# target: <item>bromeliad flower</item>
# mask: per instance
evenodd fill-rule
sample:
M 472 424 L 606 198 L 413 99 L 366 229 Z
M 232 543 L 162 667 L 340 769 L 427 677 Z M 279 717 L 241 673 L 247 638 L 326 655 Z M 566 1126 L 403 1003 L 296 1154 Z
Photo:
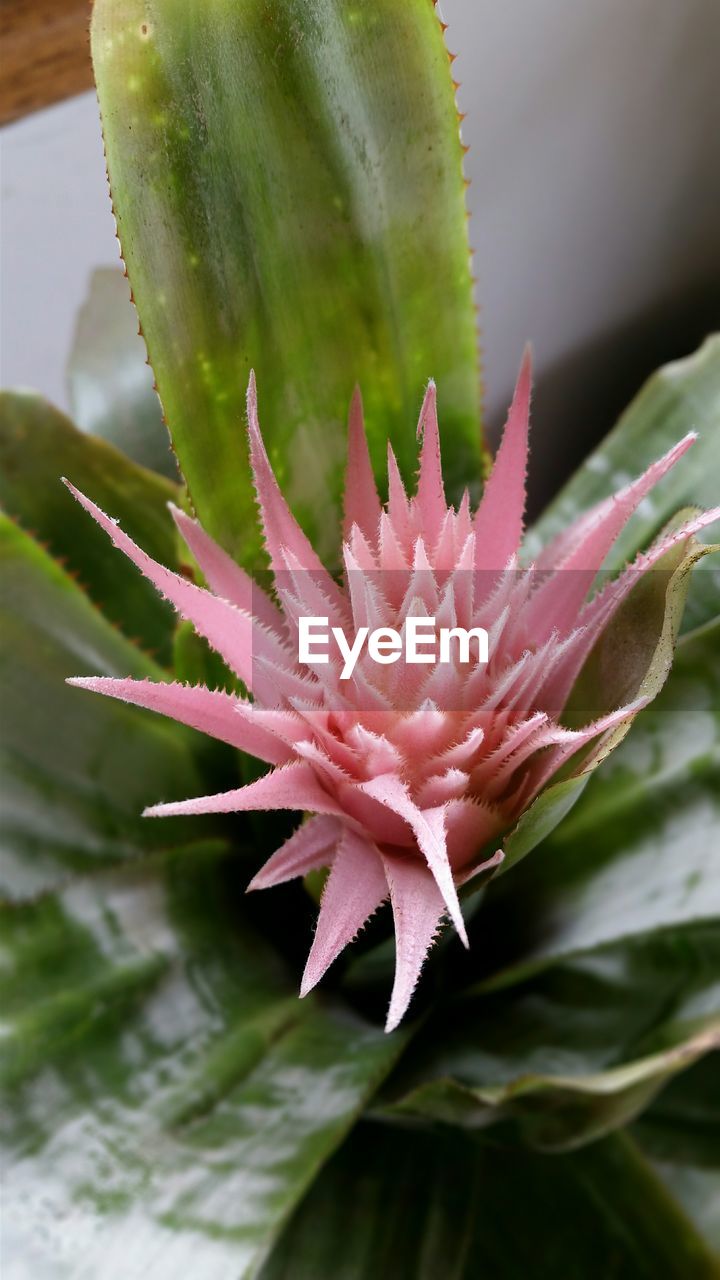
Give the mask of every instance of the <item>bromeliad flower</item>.
M 206 590 L 156 563 L 89 500 L 68 486 L 115 543 L 212 645 L 251 693 L 252 700 L 200 686 L 93 677 L 70 682 L 163 713 L 254 755 L 273 768 L 258 780 L 234 791 L 152 807 L 149 816 L 280 809 L 304 811 L 309 815 L 255 877 L 249 888 L 267 888 L 329 866 L 316 932 L 300 989 L 305 995 L 383 902 L 391 901 L 396 937 L 396 971 L 386 1029 L 397 1027 L 407 1007 L 427 953 L 446 914 L 468 945 L 457 889 L 500 866 L 502 838 L 570 759 L 631 719 L 647 699 L 639 697 L 578 730 L 562 725 L 563 710 L 592 648 L 642 574 L 720 515 L 720 509 L 695 516 L 661 538 L 607 586 L 590 597 L 592 584 L 630 515 L 694 441 L 692 433 L 612 498 L 591 510 L 547 546 L 533 566 L 521 567 L 531 373 L 526 356 L 494 467 L 474 515 L 466 492 L 457 510 L 448 506 L 444 493 L 434 384 L 428 386 L 417 431 L 421 441 L 417 493 L 408 498 L 391 448 L 388 452 L 389 498 L 383 507 L 374 484 L 358 393 L 351 406 L 345 500 L 342 584 L 323 567 L 279 491 L 259 430 L 254 380 L 248 391 L 249 446 L 253 476 L 275 589 L 271 598 L 193 520 L 173 507 L 174 519 L 209 584 Z M 428 629 L 485 633 L 488 661 L 475 661 L 457 644 L 414 664 L 402 660 L 393 637 L 407 637 L 421 617 Z M 299 634 L 308 618 L 321 619 L 340 636 L 384 634 L 384 659 L 364 650 L 349 671 L 338 647 L 300 661 Z

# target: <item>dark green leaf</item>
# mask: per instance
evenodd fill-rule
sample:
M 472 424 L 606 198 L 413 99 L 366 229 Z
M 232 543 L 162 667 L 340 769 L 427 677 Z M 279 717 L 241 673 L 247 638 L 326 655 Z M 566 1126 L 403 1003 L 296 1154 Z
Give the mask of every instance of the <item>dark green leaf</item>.
M 501 969 L 460 1003 L 434 1016 L 409 1056 L 403 1079 L 393 1085 L 399 1108 L 471 1125 L 492 1123 L 507 1113 L 520 1117 L 533 1142 L 555 1145 L 585 1140 L 631 1119 L 669 1078 L 717 1043 L 720 1024 L 720 882 L 715 857 L 720 841 L 720 619 L 681 640 L 670 679 L 656 701 L 638 717 L 628 737 L 592 778 L 574 810 L 526 863 L 489 885 L 473 931 L 485 965 Z M 595 669 L 588 682 L 597 689 L 603 682 Z
M 99 436 L 115 445 L 136 462 L 176 481 L 178 473 L 147 360 L 144 342 L 138 332 L 137 315 L 131 301 L 129 285 L 121 270 L 101 267 L 91 273 L 87 297 L 77 317 L 75 333 L 68 364 L 68 383 L 73 419 L 82 430 Z
M 574 810 L 530 859 L 490 886 L 483 908 L 499 934 L 522 959 L 493 982 L 513 981 L 540 965 L 620 939 L 720 916 L 720 879 L 717 862 L 720 825 L 720 620 L 686 637 L 678 647 L 671 678 L 655 702 L 639 715 L 628 737 L 590 781 Z
M 720 1253 L 720 1053 L 710 1055 L 670 1084 L 634 1127 L 636 1140 L 704 1235 Z
M 109 542 L 105 534 L 96 527 L 61 483 L 64 475 L 110 515 L 121 520 L 124 528 L 150 555 L 174 569 L 178 563 L 175 530 L 166 506 L 169 500 L 178 501 L 178 486 L 136 465 L 109 444 L 79 432 L 65 416 L 34 393 L 0 393 L 0 505 L 43 543 L 81 581 L 91 598 L 114 624 L 165 664 L 171 657 L 175 612 Z
M 2 822 L 0 892 L 14 898 L 32 895 L 75 872 L 92 869 L 153 849 L 191 841 L 208 829 L 177 819 L 168 824 L 150 822 L 141 818 L 143 806 L 158 799 L 181 798 L 207 790 L 204 737 L 155 716 L 64 684 L 67 675 L 92 674 L 162 678 L 162 673 L 102 617 L 81 590 L 35 542 L 6 517 L 0 517 L 0 703 L 2 707 L 1 794 Z M 219 758 L 213 746 L 206 768 L 215 767 Z
M 392 1112 L 427 1116 L 477 1129 L 511 1116 L 520 1120 L 525 1138 L 534 1145 L 548 1149 L 573 1147 L 616 1129 L 631 1120 L 674 1075 L 720 1044 L 720 930 L 717 919 L 709 925 L 659 932 L 608 947 L 560 964 L 514 988 L 491 994 L 476 993 L 447 1005 L 428 1020 L 388 1090 Z
M 422 1133 L 365 1124 L 358 1127 L 323 1172 L 283 1236 L 262 1274 L 262 1280 L 433 1280 L 655 1280 L 710 1280 L 718 1273 L 704 1243 L 627 1138 L 612 1137 L 571 1155 L 537 1155 L 505 1139 L 489 1143 L 459 1132 Z
M 98 0 L 93 11 L 92 46 L 118 230 L 164 410 L 195 507 L 206 528 L 231 551 L 251 561 L 259 550 L 243 432 L 244 397 L 251 366 L 257 372 L 262 423 L 271 456 L 291 501 L 324 556 L 337 556 L 336 508 L 345 449 L 345 418 L 354 383 L 360 382 L 365 399 L 372 450 L 379 467 L 389 435 L 408 477 L 415 464 L 414 430 L 425 383 L 433 375 L 437 381 L 451 492 L 480 475 L 478 368 L 458 123 L 447 53 L 431 0 L 381 0 L 352 6 L 341 0 L 225 0 L 182 6 L 171 0 Z
M 2 978 L 4 1107 L 3 1138 L 11 1166 L 3 1207 L 9 1229 L 3 1251 L 7 1267 L 64 1280 L 133 1280 L 151 1273 L 154 1279 L 242 1280 L 253 1275 L 284 1221 L 394 1061 L 403 1043 L 345 1013 L 297 1000 L 276 959 L 243 918 L 227 858 L 220 850 L 210 847 L 152 858 L 149 863 L 94 877 L 31 905 L 5 911 Z

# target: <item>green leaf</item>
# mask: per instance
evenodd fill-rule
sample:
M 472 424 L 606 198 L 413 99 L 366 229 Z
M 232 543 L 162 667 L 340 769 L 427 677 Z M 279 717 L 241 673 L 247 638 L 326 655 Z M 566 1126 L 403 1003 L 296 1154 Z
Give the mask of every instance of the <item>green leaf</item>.
M 494 1123 L 507 1114 L 522 1119 L 525 1134 L 536 1144 L 551 1146 L 585 1141 L 626 1122 L 646 1106 L 663 1083 L 718 1043 L 720 1031 L 720 879 L 715 858 L 720 832 L 720 619 L 682 639 L 671 675 L 659 697 L 637 719 L 626 739 L 591 779 L 574 810 L 527 862 L 489 885 L 474 924 L 476 944 L 497 970 L 457 1004 L 433 1016 L 408 1056 L 403 1077 L 391 1086 L 395 1109 L 471 1125 Z M 653 583 L 645 584 L 631 607 L 651 614 Z M 657 660 L 666 666 L 678 620 L 678 609 Z M 602 654 L 587 675 L 590 689 L 602 687 Z M 556 787 L 556 800 L 574 784 L 571 780 Z
M 79 432 L 65 416 L 36 394 L 0 392 L 0 505 L 78 577 L 92 599 L 113 623 L 164 664 L 171 659 L 175 612 L 125 558 L 119 555 L 62 484 L 64 474 L 112 517 L 120 519 L 125 530 L 152 556 L 170 568 L 179 567 L 175 531 L 166 503 L 179 500 L 177 486 L 136 465 L 107 443 Z
M 140 817 L 143 807 L 154 800 L 185 797 L 207 790 L 206 739 L 174 723 L 66 685 L 65 677 L 83 673 L 162 678 L 162 673 L 100 615 L 77 585 L 52 558 L 6 517 L 0 517 L 0 704 L 2 705 L 0 892 L 16 899 L 37 893 L 81 870 L 90 870 L 147 852 L 149 849 L 187 843 L 215 827 L 191 825 L 179 818 L 170 825 L 150 822 Z M 233 752 L 207 754 L 207 770 L 220 766 L 220 778 L 234 759 Z
M 672 674 L 658 698 L 637 718 L 629 735 L 591 780 L 575 809 L 533 855 L 507 876 L 492 882 L 480 914 L 486 909 L 500 935 L 512 941 L 517 963 L 491 980 L 494 985 L 515 981 L 549 962 L 628 937 L 720 916 L 720 880 L 716 854 L 720 839 L 720 620 L 685 637 L 678 647 Z
M 623 415 L 616 426 L 551 503 L 528 539 L 528 549 L 531 554 L 596 502 L 606 498 L 666 451 L 692 429 L 700 435 L 692 449 L 642 504 L 617 544 L 612 560 L 620 564 L 646 545 L 679 508 L 690 506 L 714 507 L 720 499 L 720 452 L 717 441 L 720 430 L 720 334 L 710 336 L 694 355 L 663 367 L 652 376 Z M 712 561 L 695 575 L 686 624 L 688 629 L 720 615 L 720 567 Z
M 537 1155 L 506 1139 L 490 1143 L 464 1133 L 428 1133 L 361 1124 L 328 1165 L 301 1206 L 262 1273 L 262 1280 L 375 1280 L 376 1276 L 404 1280 L 558 1280 L 681 1280 L 711 1280 L 718 1272 L 705 1244 L 628 1139 L 615 1136 L 573 1155 Z
M 513 988 L 490 994 L 475 992 L 438 1010 L 425 1025 L 388 1090 L 390 1113 L 419 1115 L 478 1129 L 512 1116 L 521 1123 L 523 1135 L 532 1145 L 546 1149 L 570 1148 L 592 1140 L 628 1123 L 670 1079 L 710 1050 L 720 1047 L 720 931 L 717 919 L 708 926 L 691 926 L 632 939 L 562 963 Z
M 706 555 L 716 550 L 691 538 L 665 555 L 653 570 L 639 576 L 639 581 L 596 643 L 578 679 L 563 715 L 563 722 L 572 727 L 583 726 L 621 707 L 642 699 L 656 699 L 670 673 L 692 575 Z M 504 842 L 505 860 L 498 875 L 506 874 L 564 821 L 597 769 L 621 743 L 639 715 L 635 710 L 572 762 L 523 814 L 516 826 Z M 680 526 L 693 512 L 679 512 L 675 520 Z M 640 714 L 641 721 L 648 713 L 644 707 Z M 706 664 L 710 659 L 709 654 L 702 658 Z
M 670 1084 L 634 1126 L 635 1139 L 703 1234 L 720 1254 L 720 1054 L 716 1053 L 708 1056 Z
M 173 0 L 98 0 L 93 10 L 92 47 L 118 231 L 166 417 L 190 494 L 204 526 L 230 551 L 251 562 L 259 550 L 243 426 L 245 389 L 252 366 L 257 372 L 261 423 L 280 481 L 323 556 L 337 556 L 337 505 L 345 450 L 345 419 L 354 383 L 362 385 L 374 460 L 380 467 L 389 435 L 408 477 L 415 464 L 414 430 L 426 380 L 436 378 L 451 493 L 480 473 L 478 366 L 458 120 L 441 26 L 430 0 L 386 0 L 350 5 L 341 0 L 213 0 L 201 5 L 179 5 Z
M 1 986 L 5 1019 L 1 1061 L 4 1081 L 3 1142 L 11 1167 L 4 1207 L 9 1229 L 3 1253 L 6 1265 L 68 1280 L 94 1275 L 125 1280 L 151 1272 L 155 1280 L 175 1280 L 180 1273 L 207 1280 L 252 1277 L 282 1224 L 392 1064 L 404 1043 L 344 1012 L 297 998 L 274 954 L 257 938 L 239 906 L 243 897 L 231 875 L 233 859 L 212 846 L 160 857 L 70 886 L 60 894 L 5 913 Z
M 67 371 L 67 377 L 73 419 L 83 431 L 95 434 L 115 445 L 136 462 L 176 481 L 178 473 L 146 355 L 144 343 L 138 332 L 137 315 L 132 305 L 128 283 L 120 269 L 101 267 L 91 273 L 87 296 L 78 314 Z

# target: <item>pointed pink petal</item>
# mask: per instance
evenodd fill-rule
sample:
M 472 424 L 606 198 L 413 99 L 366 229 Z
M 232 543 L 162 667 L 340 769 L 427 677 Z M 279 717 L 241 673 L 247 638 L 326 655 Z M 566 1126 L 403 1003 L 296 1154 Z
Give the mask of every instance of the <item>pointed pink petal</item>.
M 408 758 L 421 760 L 431 754 L 444 750 L 447 745 L 450 728 L 447 715 L 443 712 L 431 700 L 427 700 L 409 714 L 396 718 L 389 731 L 391 738 Z
M 205 531 L 200 524 L 170 502 L 169 507 L 174 520 L 188 547 L 194 556 L 213 592 L 259 620 L 271 630 L 283 634 L 284 624 L 281 612 L 270 599 L 252 579 Z
M 303 822 L 293 834 L 277 849 L 247 886 L 247 892 L 273 887 L 307 874 L 312 871 L 330 865 L 343 830 L 342 824 L 335 816 L 319 815 Z
M 398 610 L 400 606 L 405 592 L 408 579 L 408 559 L 387 513 L 383 511 L 380 518 L 379 535 L 379 560 L 381 572 L 379 576 L 383 594 L 393 609 Z
M 344 816 L 344 811 L 322 786 L 313 767 L 304 761 L 298 761 L 276 769 L 244 787 L 213 795 L 193 798 L 184 801 L 154 805 L 144 810 L 144 816 L 157 817 L 265 810 L 307 810 L 311 812 Z
M 338 788 L 338 794 L 345 812 L 350 820 L 350 824 L 363 831 L 378 845 L 391 845 L 416 850 L 418 841 L 405 820 L 404 820 L 386 806 L 364 792 L 360 783 L 354 781 Z
M 345 617 L 345 607 L 342 593 L 316 554 L 311 544 L 293 516 L 278 484 L 270 463 L 259 428 L 255 379 L 251 372 L 247 396 L 248 430 L 250 459 L 256 493 L 258 498 L 266 544 L 274 573 L 282 575 L 284 568 L 282 549 L 286 548 L 294 554 L 306 572 L 312 574 L 315 580 L 332 602 L 340 620 Z
M 458 933 L 465 947 L 469 946 L 464 922 L 447 854 L 444 824 L 444 813 L 442 807 L 421 811 L 413 801 L 401 780 L 392 774 L 385 774 L 359 785 L 359 789 L 377 800 L 406 821 L 415 835 L 418 845 L 437 884 Z
M 494 776 L 505 761 L 527 742 L 537 736 L 537 731 L 547 724 L 548 716 L 542 711 L 537 711 L 527 720 L 512 724 L 493 751 L 480 761 L 472 776 L 473 785 L 479 787 Z
M 322 898 L 315 936 L 303 975 L 300 993 L 303 997 L 313 988 L 340 953 L 354 938 L 369 918 L 387 897 L 388 891 L 382 864 L 375 846 L 346 827 L 337 850 Z
M 358 527 L 372 545 L 376 545 L 381 510 L 381 506 L 375 482 L 364 424 L 363 406 L 360 390 L 356 386 L 351 402 L 348 427 L 348 449 L 344 496 L 344 539 L 349 539 L 354 525 Z
M 422 435 L 419 475 L 415 505 L 425 537 L 431 548 L 437 542 L 447 511 L 442 471 L 438 422 L 436 389 L 434 381 L 430 381 L 423 402 L 418 425 L 418 436 Z
M 720 520 L 720 507 L 695 516 L 679 528 L 658 539 L 648 551 L 639 554 L 617 579 L 610 582 L 585 606 L 579 617 L 580 628 L 575 641 L 571 643 L 543 693 L 543 705 L 550 707 L 552 715 L 559 715 L 565 705 L 574 684 L 601 631 L 608 626 L 616 612 L 645 572 L 649 571 L 670 551 L 706 527 Z
M 388 513 L 383 510 L 380 521 L 380 565 L 383 570 L 405 572 L 409 569 L 410 558 L 406 553 L 398 538 Z
M 345 541 L 355 561 L 364 573 L 370 573 L 377 574 L 379 566 L 375 552 L 363 532 L 358 525 L 354 523 L 350 537 Z
M 346 770 L 319 745 L 312 741 L 297 742 L 295 749 L 298 756 L 314 765 L 317 775 L 326 780 L 330 788 L 334 789 L 339 785 L 354 781 Z
M 417 858 L 383 855 L 383 862 L 393 911 L 396 943 L 396 960 L 395 977 L 385 1030 L 389 1033 L 397 1027 L 406 1011 L 415 988 L 426 956 L 436 937 L 445 909 L 443 899 L 429 871 Z
M 473 562 L 475 547 L 474 535 L 470 534 L 466 539 L 459 553 L 451 578 L 453 589 L 457 615 L 459 625 L 467 627 L 472 626 L 473 600 L 474 585 Z M 490 643 L 489 647 L 490 653 L 494 652 L 497 641 L 497 637 L 493 640 L 492 630 L 489 634 Z
M 327 617 L 331 626 L 333 622 L 334 601 L 327 592 L 327 582 L 319 582 L 313 574 L 307 573 L 292 550 L 282 547 L 280 553 L 283 566 L 285 571 L 282 576 L 282 586 L 279 590 L 280 595 L 286 598 L 294 591 L 294 600 L 300 602 L 303 616 Z M 317 669 L 314 664 L 307 664 L 313 671 L 316 677 L 329 676 L 331 685 L 335 687 L 334 674 L 339 679 L 339 669 L 332 661 L 328 664 L 320 664 Z M 345 616 L 349 612 L 344 604 Z
M 498 807 L 479 799 L 468 796 L 448 802 L 446 813 L 448 852 L 457 884 L 464 884 L 488 864 L 477 864 L 478 855 L 491 840 L 495 841 L 507 825 L 507 817 Z M 498 862 L 503 860 L 500 854 Z
M 533 773 L 533 784 L 531 794 L 525 805 L 538 794 L 565 762 L 569 759 L 583 746 L 627 720 L 632 718 L 652 700 L 648 697 L 640 697 L 579 730 L 559 731 L 559 745 L 547 753 L 539 764 L 539 772 Z
M 598 572 L 620 533 L 643 499 L 689 449 L 697 437 L 692 432 L 647 469 L 643 475 L 597 509 L 593 521 L 583 523 L 582 533 L 559 566 L 534 594 L 527 611 L 527 626 L 532 633 L 542 637 L 556 630 L 563 635 L 568 634 L 577 624 L 579 611 Z
M 292 758 L 292 751 L 278 739 L 263 729 L 255 720 L 254 705 L 224 692 L 197 686 L 174 683 L 160 683 L 147 680 L 121 679 L 102 677 L 79 677 L 68 679 L 67 683 L 160 713 L 274 765 L 284 764 Z
M 518 551 L 522 537 L 526 495 L 525 486 L 527 466 L 529 419 L 532 372 L 531 352 L 527 348 L 524 355 L 513 399 L 501 443 L 475 518 L 476 552 L 476 566 L 478 570 L 503 570 L 511 556 Z
M 353 626 L 356 633 L 365 625 L 372 631 L 389 624 L 388 607 L 387 603 L 369 575 L 365 573 L 347 543 L 344 550 L 344 560 Z M 360 660 L 362 666 L 364 654 Z
M 444 575 L 454 568 L 457 557 L 456 550 L 456 524 L 457 518 L 453 510 L 447 509 L 437 539 L 434 543 L 433 560 L 433 568 L 440 581 L 444 579 Z
M 348 743 L 342 740 L 328 727 L 326 714 L 325 723 L 317 719 L 313 719 L 309 708 L 302 708 L 299 713 L 312 727 L 312 734 L 317 741 L 324 749 L 326 756 L 343 770 L 346 777 L 356 777 L 359 772 L 359 761 L 356 753 Z M 302 705 L 296 702 L 297 708 Z
M 468 730 L 466 735 L 440 753 L 435 755 L 424 753 L 426 758 L 419 759 L 416 766 L 418 778 L 429 777 L 432 773 L 451 768 L 460 768 L 467 772 L 481 746 L 485 735 L 482 727 L 476 726 Z
M 143 551 L 122 531 L 117 523 L 103 512 L 69 482 L 64 481 L 71 493 L 105 531 L 114 543 L 195 628 L 221 656 L 249 689 L 253 688 L 253 654 L 266 653 L 272 662 L 284 667 L 292 664 L 291 656 L 274 634 L 253 621 L 248 614 L 159 564 Z
M 313 707 L 320 717 L 327 714 L 315 704 L 302 702 L 298 699 L 291 699 L 292 710 L 283 707 L 277 708 L 260 708 L 253 704 L 254 718 L 259 725 L 269 733 L 278 738 L 289 746 L 294 746 L 297 742 L 309 740 L 315 730 L 298 710 L 299 707 L 308 708 Z
M 503 849 L 499 849 L 490 857 L 476 866 L 473 866 L 458 876 L 458 883 L 464 886 L 483 873 L 496 870 L 504 862 L 505 856 Z
M 561 530 L 541 551 L 533 563 L 534 570 L 541 572 L 556 569 L 579 544 L 586 534 L 589 527 L 593 526 L 603 512 L 611 506 L 613 499 L 612 495 L 593 505 Z
M 388 484 L 388 495 L 387 512 L 398 542 L 407 549 L 410 544 L 412 533 L 410 514 L 410 508 L 405 488 L 392 446 L 388 441 L 387 450 Z
M 580 516 L 547 545 L 536 562 L 536 568 L 582 567 L 598 569 L 627 521 L 642 500 L 697 440 L 697 434 L 691 431 L 663 456 L 650 465 L 644 473 L 617 493 L 608 497 Z M 606 551 L 598 558 L 597 543 L 603 537 L 607 542 Z
M 500 766 L 483 787 L 483 795 L 490 801 L 498 802 L 512 790 L 515 772 L 532 756 L 548 747 L 554 747 L 560 744 L 560 752 L 573 753 L 582 743 L 595 735 L 593 731 L 588 736 L 551 724 L 544 726 L 540 725 Z M 541 757 L 543 764 L 553 753 L 549 753 Z
M 467 773 L 456 768 L 451 768 L 442 773 L 431 774 L 417 790 L 416 799 L 418 806 L 422 809 L 432 808 L 463 796 L 468 786 L 469 778 Z
M 313 673 L 283 667 L 259 654 L 253 661 L 253 693 L 256 706 L 275 707 L 284 698 L 289 700 L 295 698 L 310 702 L 314 700 L 319 701 L 322 697 L 322 688 Z
M 384 736 L 374 733 L 358 723 L 347 734 L 348 741 L 356 748 L 357 754 L 366 775 L 372 775 L 400 770 L 403 764 L 402 756 L 395 746 Z
M 443 588 L 438 603 L 436 614 L 436 622 L 438 630 L 444 627 L 452 628 L 456 627 L 458 622 L 455 601 L 454 583 L 451 577 Z
M 455 530 L 456 528 L 456 547 L 462 547 L 468 537 L 473 531 L 473 522 L 470 509 L 470 497 L 468 488 L 466 487 L 463 492 L 460 505 L 457 512 Z
M 422 537 L 418 537 L 415 541 L 413 549 L 413 565 L 412 572 L 409 578 L 405 595 L 400 608 L 400 616 L 406 620 L 407 616 L 413 615 L 413 601 L 421 601 L 427 611 L 427 616 L 434 616 L 438 603 L 439 595 L 434 575 Z

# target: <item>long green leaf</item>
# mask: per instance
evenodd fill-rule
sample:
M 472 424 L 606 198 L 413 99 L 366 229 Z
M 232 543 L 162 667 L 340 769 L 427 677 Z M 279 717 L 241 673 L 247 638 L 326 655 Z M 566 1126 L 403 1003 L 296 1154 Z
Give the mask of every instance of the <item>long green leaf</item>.
M 262 1275 L 262 1280 L 376 1280 L 376 1276 L 407 1280 L 583 1280 L 710 1280 L 718 1274 L 705 1244 L 627 1138 L 613 1137 L 572 1155 L 541 1156 L 523 1149 L 506 1137 L 491 1143 L 460 1133 L 426 1133 L 368 1125 L 359 1126 L 324 1171 L 292 1221 Z
M 709 923 L 635 938 L 562 963 L 516 987 L 492 994 L 478 992 L 445 1005 L 427 1022 L 388 1092 L 391 1113 L 420 1115 L 475 1128 L 511 1117 L 519 1119 L 525 1139 L 544 1149 L 572 1148 L 627 1124 L 666 1083 L 720 1043 L 720 918 Z
M 0 516 L 0 703 L 2 710 L 0 765 L 2 832 L 0 839 L 0 893 L 16 898 L 34 894 L 81 870 L 92 870 L 156 848 L 189 843 L 208 829 L 174 819 L 170 827 L 141 819 L 143 805 L 159 798 L 184 797 L 206 791 L 210 770 L 219 781 L 234 764 L 233 753 L 206 747 L 207 740 L 171 722 L 65 685 L 67 675 L 92 674 L 162 678 L 162 673 L 102 617 L 74 581 L 31 538 L 6 517 Z
M 672 676 L 657 700 L 638 717 L 629 736 L 591 780 L 574 810 L 531 858 L 489 888 L 485 904 L 494 929 L 515 940 L 514 949 L 524 957 L 493 982 L 514 981 L 536 967 L 626 937 L 720 916 L 720 729 L 720 620 L 686 637 L 678 647 Z
M 93 10 L 92 48 L 118 232 L 164 410 L 193 502 L 203 523 L 228 549 L 250 561 L 258 550 L 243 428 L 245 391 L 251 366 L 257 372 L 261 420 L 271 455 L 291 501 L 324 555 L 337 555 L 336 509 L 344 452 L 344 423 L 354 383 L 362 386 L 374 459 L 379 467 L 389 435 L 408 476 L 414 464 L 414 430 L 425 382 L 436 377 L 452 493 L 480 473 L 478 369 L 458 124 L 447 54 L 432 0 L 375 0 L 369 5 L 341 0 L 215 0 L 185 5 L 169 0 L 97 0 Z
M 124 528 L 149 554 L 171 568 L 179 567 L 173 522 L 167 510 L 168 500 L 178 500 L 178 487 L 135 464 L 109 444 L 79 432 L 67 418 L 41 397 L 30 393 L 0 393 L 0 505 L 49 548 L 81 582 L 92 599 L 113 623 L 165 664 L 171 660 L 175 613 L 133 566 L 116 553 L 105 535 L 95 527 L 61 483 L 63 474 L 114 517 L 121 519 Z
M 710 507 L 720 503 L 720 334 L 710 336 L 694 355 L 663 367 L 652 376 L 622 416 L 617 425 L 552 502 L 532 532 L 529 547 L 532 552 L 564 528 L 591 505 L 611 495 L 692 429 L 700 436 L 688 455 L 641 505 L 622 536 L 613 555 L 620 564 L 648 542 L 679 508 L 696 505 Z M 711 560 L 696 573 L 685 626 L 693 627 L 720 615 L 720 568 Z
M 394 1061 L 402 1043 L 348 1014 L 298 1000 L 276 959 L 238 910 L 226 855 L 210 847 L 152 859 L 151 863 L 102 875 L 5 914 L 1 991 L 5 1022 L 0 1063 L 4 1080 L 3 1141 L 10 1166 L 3 1211 L 10 1228 L 3 1252 L 6 1265 L 65 1280 L 136 1280 L 151 1273 L 155 1279 L 240 1280 L 253 1276 L 285 1219 Z
M 692 576 L 707 555 L 719 549 L 691 539 L 670 551 L 648 574 L 640 575 L 636 585 L 592 650 L 563 713 L 563 722 L 573 727 L 589 724 L 619 707 L 658 697 L 670 673 Z M 592 746 L 589 753 L 581 753 L 522 815 L 517 825 L 504 842 L 505 858 L 500 874 L 505 874 L 561 824 L 582 794 L 591 778 L 626 736 L 639 715 L 636 709 Z M 679 512 L 676 518 L 680 525 L 689 512 Z M 711 655 L 703 650 L 702 664 L 707 665 Z
M 720 992 L 717 979 L 720 930 L 720 874 L 716 854 L 720 841 L 720 619 L 681 640 L 672 674 L 659 698 L 636 721 L 630 734 L 589 784 L 573 812 L 532 857 L 488 888 L 473 927 L 483 964 L 498 971 L 456 1004 L 432 1017 L 391 1093 L 400 1109 L 471 1125 L 494 1123 L 508 1113 L 521 1118 L 527 1135 L 544 1146 L 583 1141 L 629 1120 L 650 1101 L 661 1085 L 718 1043 Z
M 709 1056 L 671 1083 L 656 1102 L 643 1115 L 633 1130 L 635 1139 L 682 1204 L 689 1216 L 720 1254 L 720 1053 Z

